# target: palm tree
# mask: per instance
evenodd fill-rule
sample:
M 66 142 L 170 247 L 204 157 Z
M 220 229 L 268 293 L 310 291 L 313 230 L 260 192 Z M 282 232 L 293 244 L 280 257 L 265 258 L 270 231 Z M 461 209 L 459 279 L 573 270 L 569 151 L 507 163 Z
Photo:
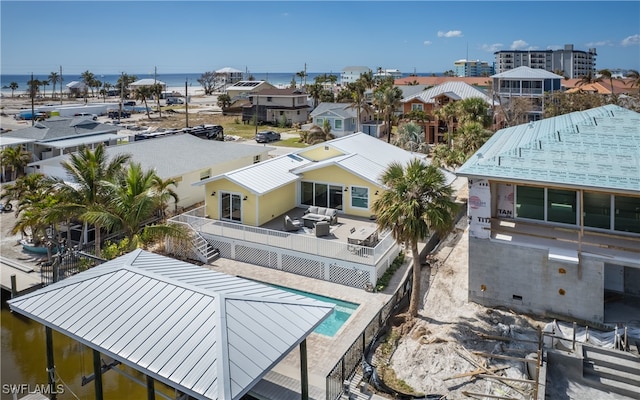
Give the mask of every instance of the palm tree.
M 393 143 L 395 145 L 411 152 L 415 151 L 416 152 L 427 154 L 429 150 L 429 147 L 425 140 L 422 126 L 414 122 L 410 122 L 404 124 L 398 128 L 397 135 Z
M 144 102 L 148 118 L 150 119 L 150 115 L 147 100 L 151 95 L 151 90 L 149 86 L 142 86 L 138 88 L 137 88 L 134 93 L 134 97 L 136 100 L 140 100 Z
M 41 86 L 41 81 L 37 79 L 31 79 L 27 82 L 28 88 L 29 96 L 31 99 L 35 99 L 39 91 L 39 87 Z
M 454 122 L 456 117 L 458 113 L 457 106 L 455 102 L 450 102 L 434 111 L 434 116 L 439 120 L 443 120 L 446 122 L 448 131 L 447 136 L 447 142 L 451 148 L 453 138 L 453 134 Z
M 46 217 L 48 210 L 55 206 L 57 200 L 55 196 L 51 196 L 52 190 L 51 183 L 42 174 L 34 173 L 22 177 L 18 179 L 13 183 L 5 186 L 1 197 L 3 201 L 7 199 L 18 201 L 15 213 L 17 218 L 11 232 L 13 234 L 21 233 L 23 237 L 30 236 L 34 245 L 38 246 L 47 239 L 46 228 L 50 226 L 51 222 Z
M 602 78 L 596 76 L 590 72 L 587 74 L 582 76 L 578 82 L 577 80 L 576 86 L 580 87 L 581 86 L 594 83 L 601 82 Z
M 485 127 L 489 126 L 491 122 L 491 119 L 489 115 L 489 106 L 482 98 L 476 97 L 471 97 L 459 101 L 456 106 L 457 108 L 457 117 L 459 125 L 468 122 L 479 122 Z
M 5 169 L 8 165 L 12 171 L 12 181 L 15 181 L 19 176 L 24 174 L 24 169 L 32 159 L 31 153 L 25 150 L 21 147 L 16 147 L 8 146 L 3 149 L 0 153 L 0 162 Z
M 80 77 L 82 81 L 86 86 L 90 88 L 93 98 L 94 92 L 93 93 L 94 88 L 94 82 L 96 79 L 94 74 L 88 70 L 82 73 Z
M 49 80 L 44 80 L 40 81 L 40 83 L 43 87 L 43 97 L 46 98 L 46 86 L 50 85 L 49 84 Z
M 614 104 L 617 104 L 617 97 L 615 93 L 614 88 L 613 82 L 615 78 L 614 77 L 611 71 L 607 69 L 603 69 L 597 72 L 600 74 L 601 79 L 608 79 L 608 80 L 610 84 L 611 96 Z
M 130 159 L 130 155 L 122 154 L 115 156 L 109 161 L 106 156 L 104 144 L 100 144 L 93 150 L 83 146 L 77 153 L 71 154 L 69 160 L 60 163 L 73 182 L 57 181 L 64 197 L 61 206 L 67 214 L 76 216 L 87 223 L 91 212 L 104 209 L 111 201 L 108 195 L 108 185 L 117 175 Z M 102 226 L 95 224 L 95 253 L 99 258 L 101 249 L 101 232 Z
M 361 131 L 362 118 L 361 115 L 363 111 L 370 111 L 371 109 L 364 96 L 365 88 L 361 81 L 356 81 L 348 84 L 347 87 L 351 94 L 351 99 L 352 101 L 349 107 L 356 109 L 357 115 L 357 130 Z
M 52 86 L 52 93 L 53 93 L 52 97 L 56 97 L 55 96 L 56 91 L 55 91 L 57 83 L 59 82 L 61 83 L 60 77 L 58 73 L 56 72 L 51 72 L 48 77 L 48 80 L 51 82 Z
M 378 110 L 382 111 L 386 123 L 387 133 L 387 142 L 390 143 L 391 141 L 393 118 L 395 112 L 401 104 L 402 96 L 402 91 L 397 87 L 389 85 L 390 86 L 384 86 L 379 90 L 374 93 L 374 103 Z
M 179 196 L 172 187 L 177 187 L 178 183 L 176 179 L 171 178 L 164 180 L 156 175 L 153 179 L 151 188 L 151 192 L 158 201 L 158 207 L 160 214 L 163 219 L 165 218 L 169 200 L 173 200 L 174 206 L 174 213 L 177 212 L 177 205 L 179 201 Z
M 629 85 L 633 87 L 634 86 L 640 88 L 640 73 L 636 70 L 629 70 L 626 75 L 626 77 L 630 79 L 629 81 Z
M 162 85 L 158 83 L 153 83 L 155 84 L 150 87 L 150 93 L 155 97 L 159 114 L 159 117 L 162 118 L 160 102 L 160 98 L 162 95 L 162 89 L 163 89 Z
M 318 103 L 318 99 L 319 99 L 324 89 L 322 83 L 318 82 L 317 81 L 316 83 L 309 85 L 307 90 L 308 90 L 309 95 L 313 98 L 313 107 L 316 108 Z
M 381 195 L 373 204 L 373 210 L 380 230 L 390 230 L 393 237 L 398 243 L 407 243 L 411 250 L 413 267 L 412 284 L 410 303 L 408 313 L 412 318 L 417 316 L 420 303 L 421 290 L 420 261 L 418 247 L 418 243 L 424 240 L 434 233 L 442 235 L 452 228 L 457 206 L 452 199 L 452 188 L 446 184 L 444 174 L 436 167 L 425 163 L 419 159 L 414 159 L 405 166 L 396 162 L 391 163 L 381 177 L 382 183 L 386 188 Z
M 108 231 L 122 232 L 131 250 L 141 247 L 152 240 L 167 236 L 179 239 L 186 239 L 187 235 L 185 230 L 178 224 L 148 224 L 162 205 L 167 200 L 167 196 L 176 195 L 169 187 L 172 183 L 161 181 L 153 170 L 143 171 L 139 163 L 130 163 L 127 169 L 122 171 L 116 181 L 108 183 L 112 196 L 108 207 L 90 210 L 86 215 L 88 222 L 105 227 Z M 158 183 L 164 188 L 159 191 Z
M 18 89 L 19 86 L 17 82 L 11 82 L 9 85 L 9 87 L 12 91 L 12 97 L 14 97 L 14 91 Z
M 303 80 L 307 75 L 306 71 L 303 70 L 296 73 L 296 76 L 300 78 L 301 79 L 300 86 L 302 88 L 304 87 L 303 82 Z

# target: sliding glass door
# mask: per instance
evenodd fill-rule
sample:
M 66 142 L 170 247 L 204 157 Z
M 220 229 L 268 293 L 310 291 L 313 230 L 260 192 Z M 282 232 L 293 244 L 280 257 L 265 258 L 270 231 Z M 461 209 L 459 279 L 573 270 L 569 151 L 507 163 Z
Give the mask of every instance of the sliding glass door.
M 323 207 L 327 207 L 341 210 L 343 203 L 343 186 L 331 185 L 322 183 L 308 182 L 301 182 L 301 204 L 311 206 L 311 205 Z

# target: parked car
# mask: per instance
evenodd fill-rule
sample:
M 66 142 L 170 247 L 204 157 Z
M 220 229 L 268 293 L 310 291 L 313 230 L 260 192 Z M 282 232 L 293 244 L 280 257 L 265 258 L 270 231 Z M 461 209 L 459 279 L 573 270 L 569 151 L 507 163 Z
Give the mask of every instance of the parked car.
M 182 98 L 174 97 L 168 97 L 166 103 L 167 105 L 182 104 L 184 104 L 184 102 Z
M 126 101 L 122 104 L 125 106 L 134 106 L 136 105 L 136 101 Z
M 267 143 L 273 141 L 277 141 L 281 139 L 280 133 L 273 131 L 261 131 L 256 134 L 256 135 L 255 139 L 257 143 Z
M 89 117 L 95 121 L 98 117 L 98 115 L 89 113 L 84 113 L 85 112 L 81 113 L 77 113 L 73 116 L 78 117 Z
M 109 110 L 108 113 L 108 117 L 112 119 L 125 118 L 129 118 L 131 117 L 131 113 L 128 111 L 124 111 L 124 110 L 121 112 L 117 110 Z

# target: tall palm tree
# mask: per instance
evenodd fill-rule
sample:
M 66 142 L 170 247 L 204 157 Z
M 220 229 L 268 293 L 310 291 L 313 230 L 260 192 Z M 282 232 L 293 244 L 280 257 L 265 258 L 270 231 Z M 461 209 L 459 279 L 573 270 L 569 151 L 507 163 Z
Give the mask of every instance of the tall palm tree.
M 14 97 L 14 91 L 18 89 L 19 86 L 17 82 L 14 81 L 9 84 L 9 88 L 11 89 L 12 93 L 12 97 Z
M 600 74 L 601 79 L 606 79 L 610 82 L 611 97 L 613 104 L 617 104 L 618 100 L 613 83 L 614 79 L 618 79 L 613 76 L 612 72 L 608 69 L 603 69 L 597 72 Z
M 633 87 L 634 86 L 638 88 L 640 88 L 640 73 L 636 70 L 629 70 L 626 75 L 627 78 L 629 78 L 629 85 Z
M 10 167 L 12 172 L 12 181 L 15 181 L 19 176 L 24 174 L 24 169 L 32 159 L 31 153 L 20 147 L 7 146 L 0 153 L 0 162 L 4 168 Z
M 307 90 L 308 90 L 309 95 L 312 97 L 313 101 L 313 107 L 316 108 L 318 103 L 318 101 L 324 89 L 322 83 L 318 82 L 315 83 L 310 85 L 309 85 Z
M 57 83 L 61 82 L 59 74 L 56 72 L 51 72 L 48 77 L 48 80 L 51 82 L 52 86 L 52 93 L 53 93 L 52 97 L 55 97 L 56 91 L 55 91 Z
M 306 71 L 304 70 L 303 70 L 296 73 L 296 76 L 300 78 L 301 82 L 300 83 L 300 88 L 304 88 L 303 81 L 303 80 L 307 75 Z
M 150 119 L 149 107 L 148 108 L 147 100 L 151 95 L 151 90 L 149 86 L 142 86 L 138 88 L 137 88 L 134 93 L 134 97 L 136 100 L 140 100 L 144 102 L 146 110 L 147 117 Z
M 371 109 L 365 98 L 365 88 L 361 81 L 355 81 L 347 85 L 347 89 L 351 92 L 351 103 L 349 107 L 356 109 L 357 117 L 357 130 L 361 132 L 362 119 L 362 115 L 361 117 L 363 111 L 370 111 Z
M 160 99 L 162 95 L 162 90 L 163 88 L 161 84 L 157 83 L 156 83 L 150 87 L 150 93 L 155 97 L 158 111 L 159 113 L 159 117 L 162 118 L 160 102 Z
M 374 104 L 376 105 L 377 109 L 381 111 L 385 119 L 387 131 L 387 142 L 390 143 L 392 131 L 393 119 L 395 112 L 401 104 L 402 96 L 402 92 L 398 87 L 389 85 L 388 86 L 384 86 L 379 90 L 374 93 Z
M 106 155 L 104 144 L 100 144 L 93 150 L 87 147 L 83 147 L 76 153 L 71 154 L 69 160 L 60 163 L 73 182 L 58 181 L 59 188 L 64 197 L 64 201 L 59 205 L 67 214 L 76 216 L 87 223 L 91 212 L 103 209 L 112 202 L 109 196 L 109 182 L 113 180 L 130 159 L 130 155 L 122 154 L 115 156 L 109 160 Z M 95 224 L 95 253 L 99 258 L 101 249 L 101 232 L 102 226 Z
M 411 249 L 413 268 L 412 289 L 408 314 L 412 317 L 417 317 L 420 304 L 421 286 L 420 269 L 421 265 L 418 248 L 418 243 L 426 239 L 433 233 L 441 235 L 447 232 L 452 227 L 457 206 L 452 199 L 452 188 L 447 185 L 443 173 L 436 167 L 425 163 L 419 159 L 414 159 L 405 166 L 396 162 L 390 164 L 381 177 L 382 183 L 386 188 L 381 195 L 373 204 L 373 210 L 376 216 L 378 225 L 381 230 L 390 230 L 393 237 L 398 243 L 407 243 Z
M 47 79 L 40 81 L 40 83 L 43 87 L 43 97 L 46 98 L 46 86 L 50 85 L 49 84 L 49 80 Z
M 105 227 L 108 231 L 122 232 L 130 246 L 130 250 L 141 247 L 155 239 L 168 236 L 179 239 L 185 239 L 187 234 L 185 230 L 177 224 L 148 224 L 152 219 L 167 196 L 170 196 L 170 191 L 166 190 L 162 192 L 157 190 L 159 179 L 153 170 L 144 171 L 139 163 L 130 163 L 128 167 L 119 175 L 117 181 L 107 183 L 111 188 L 112 197 L 108 207 L 90 210 L 86 215 L 88 222 Z M 168 182 L 162 182 L 162 186 Z
M 96 79 L 94 74 L 88 70 L 85 70 L 80 76 L 82 82 L 91 90 L 92 98 L 94 94 L 94 82 Z
M 456 117 L 458 113 L 457 106 L 457 102 L 450 102 L 434 111 L 434 115 L 438 120 L 442 120 L 446 122 L 447 126 L 447 140 L 449 147 L 452 147 L 454 122 Z

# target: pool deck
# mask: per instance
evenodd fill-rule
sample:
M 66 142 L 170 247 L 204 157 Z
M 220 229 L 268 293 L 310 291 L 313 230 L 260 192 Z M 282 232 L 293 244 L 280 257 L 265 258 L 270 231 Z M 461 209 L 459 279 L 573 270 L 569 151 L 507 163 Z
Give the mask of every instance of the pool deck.
M 388 287 L 382 292 L 371 293 L 364 290 L 272 269 L 222 258 L 206 266 L 216 271 L 300 290 L 359 304 L 359 306 L 347 321 L 332 338 L 313 332 L 307 339 L 307 351 L 310 398 L 325 399 L 326 377 L 343 355 L 385 304 L 389 301 L 407 273 L 412 259 L 406 256 L 404 265 L 396 272 Z M 300 362 L 299 351 L 297 348 L 287 355 L 254 389 L 256 393 L 262 392 L 266 396 L 275 388 L 268 383 L 277 383 L 297 392 L 289 395 L 279 392 L 278 398 L 284 400 L 290 397 L 299 399 L 300 377 Z

